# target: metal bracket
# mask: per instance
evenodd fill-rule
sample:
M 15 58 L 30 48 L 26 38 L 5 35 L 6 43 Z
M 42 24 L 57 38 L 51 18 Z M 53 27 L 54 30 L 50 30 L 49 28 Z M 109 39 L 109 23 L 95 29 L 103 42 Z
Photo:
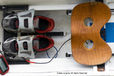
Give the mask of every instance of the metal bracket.
M 97 71 L 105 71 L 105 62 L 104 64 L 98 65 L 97 66 Z

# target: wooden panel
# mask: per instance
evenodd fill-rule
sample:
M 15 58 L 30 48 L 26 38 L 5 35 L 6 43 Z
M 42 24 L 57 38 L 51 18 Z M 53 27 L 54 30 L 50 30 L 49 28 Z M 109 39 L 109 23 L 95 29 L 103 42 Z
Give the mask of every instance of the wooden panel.
M 103 25 L 107 23 L 111 16 L 111 14 L 110 10 L 105 4 L 98 2 L 90 2 L 86 3 L 80 4 L 73 9 L 72 14 L 71 21 L 72 37 L 71 42 L 72 46 L 72 50 L 73 56 L 76 61 L 81 64 L 88 65 L 96 65 L 104 63 L 109 60 L 112 54 L 110 47 L 109 47 L 101 37 L 100 35 L 100 31 L 103 26 Z M 84 45 L 84 44 L 86 40 L 92 40 L 93 42 L 93 47 L 90 49 L 86 48 Z M 85 26 L 84 21 L 84 20 L 89 17 L 93 20 L 93 22 L 92 26 L 88 27 L 90 26 Z

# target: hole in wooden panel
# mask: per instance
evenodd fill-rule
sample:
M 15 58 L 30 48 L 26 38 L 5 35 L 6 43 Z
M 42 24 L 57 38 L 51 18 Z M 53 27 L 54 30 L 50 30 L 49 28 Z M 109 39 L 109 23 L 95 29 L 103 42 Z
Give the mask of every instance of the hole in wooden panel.
M 93 22 L 92 18 L 89 17 L 84 20 L 84 24 L 89 27 L 92 26 Z
M 86 40 L 84 44 L 84 46 L 88 49 L 94 48 L 93 47 L 93 41 L 91 40 Z

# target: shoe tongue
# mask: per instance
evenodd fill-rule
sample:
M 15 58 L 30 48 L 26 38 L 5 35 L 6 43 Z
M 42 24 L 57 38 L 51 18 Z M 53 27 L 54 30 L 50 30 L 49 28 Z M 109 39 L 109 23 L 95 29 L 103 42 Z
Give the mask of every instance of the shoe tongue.
M 38 29 L 39 27 L 39 18 L 38 18 L 34 20 L 34 28 Z
M 39 48 L 39 39 L 35 40 L 33 40 L 33 46 L 37 48 L 38 50 Z

